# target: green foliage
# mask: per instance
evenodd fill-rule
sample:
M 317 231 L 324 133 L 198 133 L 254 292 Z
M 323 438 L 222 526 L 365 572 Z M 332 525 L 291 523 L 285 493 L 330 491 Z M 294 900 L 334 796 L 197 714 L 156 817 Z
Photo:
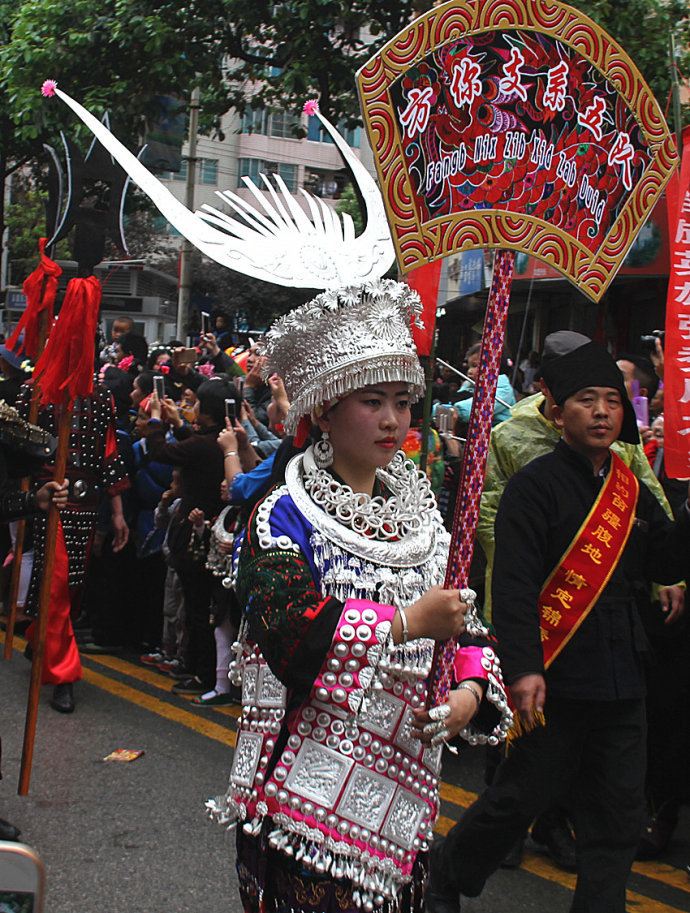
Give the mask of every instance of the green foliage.
M 119 135 L 135 140 L 144 122 L 157 114 L 156 95 L 177 95 L 184 104 L 195 81 L 202 87 L 202 131 L 218 127 L 220 116 L 232 106 L 242 112 L 249 100 L 272 109 L 299 111 L 305 98 L 318 95 L 323 112 L 335 119 L 348 118 L 351 124 L 359 118 L 358 98 L 354 89 L 354 73 L 372 54 L 417 14 L 432 6 L 430 0 L 259 0 L 195 0 L 182 4 L 161 0 L 0 0 L 0 130 L 11 160 L 38 153 L 40 141 L 55 141 L 58 127 L 77 129 L 73 118 L 61 104 L 40 98 L 40 84 L 50 76 L 95 112 L 113 111 Z M 668 35 L 675 28 L 679 47 L 690 48 L 690 25 L 686 0 L 574 0 L 574 4 L 604 27 L 624 46 L 649 82 L 663 109 L 669 93 Z M 687 53 L 680 67 L 689 76 Z
M 318 291 L 284 287 L 254 279 L 226 268 L 202 256 L 195 249 L 192 253 L 192 295 L 209 297 L 213 302 L 213 306 L 229 315 L 236 313 L 246 316 L 252 329 L 261 329 L 272 323 L 274 319 L 314 297 Z M 153 263 L 156 268 L 177 276 L 177 256 L 168 255 Z
M 355 226 L 356 234 L 360 234 L 364 228 L 364 223 L 361 206 L 359 200 L 352 184 L 348 183 L 342 193 L 336 204 L 335 209 L 338 214 L 346 213 L 350 215 Z
M 45 233 L 45 207 L 47 196 L 32 180 L 15 175 L 12 182 L 11 201 L 7 208 L 6 223 L 9 230 L 9 258 L 13 265 L 13 274 L 21 277 L 28 274 L 33 268 L 38 260 L 37 239 Z M 54 257 L 70 259 L 68 243 L 66 239 L 58 244 Z
M 7 25 L 11 38 L 0 51 L 0 84 L 9 98 L 15 131 L 28 139 L 55 137 L 55 126 L 74 125 L 74 118 L 60 105 L 40 97 L 40 86 L 45 78 L 52 78 L 97 113 L 110 108 L 133 138 L 146 118 L 157 115 L 155 95 L 166 94 L 187 98 L 196 73 L 204 73 L 205 83 L 218 78 L 223 51 L 213 34 L 223 4 L 210 1 L 188 5 L 137 0 L 105 0 L 96 4 L 89 0 L 26 0 L 7 8 Z
M 680 58 L 678 67 L 680 80 L 690 80 L 690 18 L 687 0 L 570 0 L 571 4 L 590 17 L 607 31 L 624 49 L 636 65 L 649 85 L 663 111 L 667 111 L 671 82 L 669 52 L 670 34 L 674 32 L 677 47 L 686 49 Z M 685 121 L 690 123 L 690 110 L 686 105 Z M 671 124 L 672 130 L 677 125 Z
M 269 325 L 279 316 L 304 303 L 314 296 L 318 292 L 279 286 L 254 279 L 221 266 L 198 255 L 195 259 L 192 276 L 193 290 L 214 300 L 215 306 L 229 315 L 238 312 L 245 314 L 252 329 L 260 329 Z

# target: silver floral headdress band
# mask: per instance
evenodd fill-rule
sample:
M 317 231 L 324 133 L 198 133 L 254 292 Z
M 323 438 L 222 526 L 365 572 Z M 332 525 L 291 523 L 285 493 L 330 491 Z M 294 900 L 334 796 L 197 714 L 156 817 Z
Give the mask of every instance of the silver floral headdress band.
M 266 376 L 276 372 L 283 378 L 291 405 L 285 424 L 286 433 L 294 434 L 301 419 L 325 402 L 344 397 L 355 390 L 372 384 L 395 381 L 409 383 L 412 400 L 418 399 L 424 391 L 424 378 L 413 341 L 410 326 L 413 320 L 419 324 L 422 307 L 418 294 L 403 283 L 386 279 L 326 292 L 277 320 L 268 331 L 262 346 L 262 353 L 267 357 Z

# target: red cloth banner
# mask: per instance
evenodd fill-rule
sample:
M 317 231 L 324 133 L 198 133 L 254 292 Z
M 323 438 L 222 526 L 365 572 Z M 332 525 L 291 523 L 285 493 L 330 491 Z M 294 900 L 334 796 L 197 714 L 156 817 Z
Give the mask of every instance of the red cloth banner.
M 666 310 L 665 363 L 664 378 L 664 459 L 666 472 L 670 478 L 690 478 L 690 128 L 685 128 L 683 135 L 683 151 L 675 217 L 671 213 L 672 235 L 671 265 Z
M 35 367 L 32 382 L 39 382 L 42 405 L 63 403 L 66 397 L 71 402 L 78 396 L 89 395 L 93 390 L 95 337 L 102 292 L 100 281 L 94 276 L 86 278 L 74 278 L 68 283 L 62 307 L 52 329 L 45 349 Z
M 46 238 L 40 238 L 38 244 L 40 259 L 39 264 L 23 283 L 23 291 L 27 300 L 27 306 L 17 326 L 8 341 L 7 346 L 15 352 L 19 346 L 21 334 L 23 334 L 22 351 L 30 358 L 35 358 L 38 353 L 40 316 L 46 310 L 48 314 L 48 322 L 52 319 L 59 278 L 62 272 L 62 268 L 45 254 Z
M 50 600 L 42 675 L 42 684 L 62 684 L 76 682 L 82 678 L 82 669 L 79 652 L 74 635 L 70 617 L 71 601 L 68 580 L 68 560 L 62 524 L 58 522 L 55 556 L 51 581 Z M 28 641 L 33 644 L 37 626 L 33 622 L 26 631 Z
M 408 285 L 418 293 L 421 299 L 423 308 L 422 315 L 423 328 L 412 324 L 412 333 L 418 356 L 427 356 L 431 354 L 436 321 L 437 303 L 442 261 L 438 260 L 412 270 L 407 276 Z

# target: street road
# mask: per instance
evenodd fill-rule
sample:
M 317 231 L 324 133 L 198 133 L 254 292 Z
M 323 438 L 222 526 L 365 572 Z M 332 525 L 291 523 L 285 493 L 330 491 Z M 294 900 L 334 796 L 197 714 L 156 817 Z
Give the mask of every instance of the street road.
M 47 913 L 241 913 L 234 874 L 232 836 L 204 819 L 204 798 L 224 792 L 235 739 L 236 708 L 196 708 L 188 700 L 170 694 L 172 680 L 137 663 L 135 657 L 84 657 L 84 681 L 77 686 L 77 710 L 72 716 L 61 716 L 48 708 L 49 688 L 42 695 L 31 793 L 26 799 L 16 795 L 30 665 L 22 658 L 23 641 L 18 640 L 13 660 L 0 664 L 0 726 L 3 780 L 0 784 L 0 814 L 21 828 L 24 840 L 37 849 L 48 867 Z M 531 848 L 520 870 L 498 872 L 480 899 L 463 901 L 463 913 L 568 913 L 575 878 L 559 870 Z M 637 913 L 686 913 L 690 910 L 690 880 L 683 868 L 690 860 L 690 812 L 687 808 L 668 857 L 661 863 L 637 863 L 630 883 L 628 910 Z M 446 754 L 439 831 L 446 832 L 482 787 L 483 751 L 467 748 L 458 759 Z M 116 748 L 145 749 L 145 755 L 132 763 L 104 763 L 102 759 Z

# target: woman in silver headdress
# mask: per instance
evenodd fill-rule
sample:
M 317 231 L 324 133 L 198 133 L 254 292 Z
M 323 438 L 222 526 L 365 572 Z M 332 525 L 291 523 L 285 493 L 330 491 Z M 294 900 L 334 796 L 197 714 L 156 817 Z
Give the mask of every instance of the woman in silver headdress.
M 242 687 L 243 709 L 228 794 L 208 804 L 213 816 L 229 827 L 237 824 L 238 870 L 243 906 L 248 913 L 325 913 L 356 910 L 420 911 L 423 907 L 425 859 L 438 809 L 438 780 L 443 742 L 460 733 L 472 741 L 499 741 L 510 721 L 495 654 L 485 638 L 464 634 L 456 661 L 456 687 L 443 707 L 424 710 L 434 642 L 463 632 L 466 607 L 458 591 L 441 589 L 449 542 L 427 481 L 399 449 L 409 427 L 410 405 L 423 391 L 423 377 L 411 338 L 408 321 L 419 312 L 419 298 L 406 285 L 384 280 L 359 288 L 326 293 L 278 321 L 267 335 L 268 370 L 282 374 L 292 404 L 286 427 L 300 440 L 314 423 L 320 440 L 288 464 L 284 480 L 255 509 L 236 559 L 236 590 L 245 615 L 231 674 Z
M 382 279 L 394 260 L 394 249 L 376 182 L 312 101 L 304 111 L 320 120 L 351 170 L 366 208 L 366 228 L 356 237 L 353 223 L 304 191 L 298 203 L 279 176 L 263 179 L 263 194 L 251 180 L 243 179 L 255 205 L 230 190 L 219 193 L 232 215 L 207 205 L 190 213 L 95 117 L 48 80 L 41 91 L 61 98 L 86 124 L 170 222 L 205 255 L 229 268 L 286 286 L 331 289 L 275 323 L 267 338 L 268 371 L 283 377 L 291 406 L 284 426 L 301 442 L 315 420 L 322 435 L 317 444 L 288 463 L 285 478 L 254 510 L 237 558 L 236 590 L 245 614 L 232 672 L 243 693 L 243 710 L 227 795 L 208 803 L 211 813 L 227 826 L 238 824 L 238 869 L 243 905 L 248 913 L 344 913 L 354 910 L 421 913 L 426 856 L 438 810 L 438 780 L 443 742 L 459 733 L 472 741 L 499 742 L 511 721 L 494 652 L 467 612 L 467 625 L 476 635 L 463 637 L 454 662 L 456 685 L 445 705 L 424 710 L 435 642 L 462 631 L 466 609 L 458 592 L 441 590 L 449 542 L 427 481 L 398 450 L 409 425 L 409 404 L 423 391 L 423 377 L 410 335 L 409 319 L 421 310 L 418 296 L 405 285 Z

